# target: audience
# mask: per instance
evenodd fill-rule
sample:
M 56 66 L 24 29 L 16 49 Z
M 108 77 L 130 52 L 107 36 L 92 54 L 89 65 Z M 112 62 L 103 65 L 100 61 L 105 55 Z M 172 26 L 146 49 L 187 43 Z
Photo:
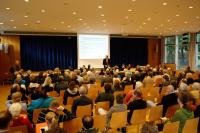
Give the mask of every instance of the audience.
M 75 117 L 76 115 L 76 111 L 78 106 L 91 105 L 91 109 L 93 107 L 93 103 L 92 99 L 91 99 L 86 96 L 87 90 L 84 86 L 81 86 L 79 90 L 80 97 L 74 100 L 72 107 L 72 112 Z
M 91 116 L 87 116 L 87 115 L 83 117 L 82 120 L 83 127 L 82 128 L 78 133 L 101 133 L 101 131 L 100 130 L 93 127 L 94 123 L 93 117 Z
M 159 133 L 158 129 L 154 124 L 153 122 L 146 122 L 143 126 L 141 130 L 141 133 Z
M 0 133 L 8 133 L 9 132 L 9 128 L 8 128 L 10 123 L 11 117 L 9 113 L 5 111 L 1 111 L 0 114 Z

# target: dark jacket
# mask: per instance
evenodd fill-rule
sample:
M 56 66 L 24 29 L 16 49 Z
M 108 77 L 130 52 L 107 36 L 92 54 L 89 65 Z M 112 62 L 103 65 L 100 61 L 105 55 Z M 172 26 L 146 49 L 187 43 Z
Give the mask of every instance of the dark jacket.
M 114 97 L 113 94 L 109 93 L 101 92 L 103 93 L 100 93 L 97 97 L 95 101 L 95 103 L 100 102 L 109 101 L 110 104 L 109 105 L 110 107 L 113 106 L 114 101 Z
M 74 100 L 72 107 L 72 113 L 75 117 L 76 115 L 77 106 L 83 106 L 91 104 L 93 107 L 93 104 L 92 99 L 91 99 L 86 96 L 80 96 L 80 97 Z
M 177 98 L 178 98 L 177 94 L 173 93 L 172 93 L 170 94 L 169 94 L 163 97 L 160 104 L 164 105 L 163 106 L 163 115 L 162 113 L 163 117 L 164 117 L 166 113 L 169 106 L 177 104 Z
M 130 111 L 128 114 L 127 119 L 128 123 L 130 123 L 132 115 L 134 110 L 141 109 L 145 109 L 147 106 L 146 100 L 145 102 L 143 99 L 138 99 L 136 100 L 135 100 L 129 103 L 128 107 L 128 111 L 129 109 Z
M 94 128 L 87 129 L 83 128 L 81 130 L 76 133 L 101 133 L 98 129 Z

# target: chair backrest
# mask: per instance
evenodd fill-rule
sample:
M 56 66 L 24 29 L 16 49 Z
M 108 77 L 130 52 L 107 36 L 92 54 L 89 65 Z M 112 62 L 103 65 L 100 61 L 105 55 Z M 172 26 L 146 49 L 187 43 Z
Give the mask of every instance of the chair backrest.
M 160 106 L 157 106 L 150 108 L 149 121 L 155 121 L 160 120 L 161 116 L 162 118 L 163 105 L 158 105 Z
M 124 112 L 116 112 L 112 113 L 111 120 L 110 121 L 110 125 L 111 129 L 115 129 L 123 127 L 125 127 L 127 123 L 127 111 L 122 111 Z
M 51 92 L 47 92 L 47 95 L 51 97 L 57 97 L 58 95 L 59 94 L 55 91 L 49 91 Z
M 41 133 L 41 129 L 45 127 L 47 127 L 47 123 L 46 122 L 42 123 L 36 124 L 35 133 Z
M 98 110 L 99 108 L 103 108 L 104 110 L 109 111 L 109 101 L 105 101 L 103 102 L 97 102 L 95 108 L 95 113 L 98 114 Z
M 34 109 L 33 112 L 33 116 L 32 120 L 34 124 L 36 124 L 40 113 L 43 109 L 48 109 L 46 108 L 37 108 L 39 109 Z
M 197 133 L 199 118 L 198 116 L 197 118 L 193 118 L 193 119 L 186 120 L 182 133 Z
M 68 97 L 67 100 L 67 105 L 72 105 L 74 100 L 75 99 L 79 97 L 80 96 L 76 96 L 74 97 Z
M 90 103 L 89 105 L 81 106 L 77 106 L 76 115 L 76 117 L 81 117 L 81 118 L 85 115 L 91 115 L 92 113 L 92 107 L 90 106 L 92 106 Z
M 106 115 L 96 115 L 92 118 L 94 118 L 94 127 L 98 129 L 102 129 L 101 130 L 105 129 L 106 125 Z
M 118 94 L 124 95 L 123 94 L 125 93 L 122 91 L 115 91 L 114 94 L 115 99 Z
M 124 89 L 124 94 L 126 95 L 131 91 L 133 90 L 133 85 L 126 85 Z
M 131 120 L 131 124 L 135 125 L 140 124 L 144 124 L 146 121 L 146 114 L 147 110 L 145 109 L 137 109 L 139 110 L 134 110 L 133 113 Z
M 98 94 L 98 92 L 90 92 L 92 93 L 88 93 L 87 95 L 91 100 L 92 98 L 93 103 L 95 101 Z
M 77 133 L 79 130 L 80 132 L 80 130 L 82 127 L 82 118 L 78 117 L 79 118 L 75 118 L 71 120 L 63 122 L 63 128 L 65 132 L 70 133 Z
M 175 104 L 177 105 L 173 105 L 169 106 L 165 115 L 165 117 L 170 118 L 175 114 L 176 110 L 178 110 L 180 108 L 179 104 Z
M 60 90 L 60 97 L 64 98 L 62 97 L 64 97 L 65 90 Z
M 9 128 L 9 132 L 14 133 L 28 133 L 28 130 L 27 126 L 18 126 L 14 127 L 11 127 Z
M 162 133 L 178 133 L 179 125 L 180 122 L 178 121 L 171 123 L 166 123 L 164 126 Z

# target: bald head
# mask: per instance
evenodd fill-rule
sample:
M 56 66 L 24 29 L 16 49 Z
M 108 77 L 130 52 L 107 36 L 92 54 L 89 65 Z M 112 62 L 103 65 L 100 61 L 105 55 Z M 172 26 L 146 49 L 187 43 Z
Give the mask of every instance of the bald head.
M 91 116 L 84 116 L 82 119 L 83 126 L 87 129 L 89 129 L 93 127 L 94 120 L 93 119 Z
M 168 85 L 167 90 L 168 94 L 174 92 L 174 89 L 173 85 Z

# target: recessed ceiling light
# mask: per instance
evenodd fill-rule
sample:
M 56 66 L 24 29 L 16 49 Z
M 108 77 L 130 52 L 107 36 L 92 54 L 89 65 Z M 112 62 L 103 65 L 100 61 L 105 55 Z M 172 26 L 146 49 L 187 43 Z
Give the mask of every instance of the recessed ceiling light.
M 62 21 L 59 23 L 64 24 L 64 22 Z
M 132 9 L 128 9 L 128 12 L 132 12 Z
M 24 26 L 25 26 L 29 25 L 25 23 Z
M 162 5 L 165 5 L 163 6 L 167 5 L 167 2 L 163 2 Z
M 187 24 L 189 22 L 185 21 L 184 20 L 184 24 Z
M 68 25 L 67 28 L 71 28 L 71 25 Z
M 37 19 L 36 24 L 40 24 L 41 22 L 42 21 L 38 20 Z
M 25 2 L 29 2 L 29 0 L 24 0 Z
M 200 17 L 198 16 L 196 16 L 196 19 L 199 19 Z
M 106 21 L 107 20 L 103 20 L 101 21 L 105 23 Z
M 147 23 L 143 22 L 143 26 L 144 25 Z
M 18 27 L 15 26 L 12 28 L 16 29 Z
M 47 11 L 43 9 L 42 8 L 41 12 L 44 13 Z
M 137 0 L 132 0 L 132 2 L 135 2 Z
M 101 9 L 103 8 L 102 5 L 99 5 L 98 8 Z
M 84 19 L 80 18 L 79 17 L 79 21 L 82 21 Z
M 130 17 L 126 16 L 125 15 L 125 19 L 128 19 Z
M 103 17 L 106 15 L 102 14 L 100 15 Z
M 177 14 L 175 15 L 178 17 L 181 15 Z
M 76 14 L 75 10 L 74 12 L 72 12 L 73 15 L 77 15 Z
M 172 20 L 168 19 L 167 22 L 170 22 Z
M 10 10 L 9 6 L 8 8 L 7 6 L 6 10 Z
M 12 19 L 9 21 L 13 22 L 15 20 Z
M 149 21 L 152 19 L 150 17 L 146 19 Z
M 3 25 L 5 23 L 1 22 L 0 21 L 0 25 Z
M 187 7 L 190 9 L 191 9 L 194 7 L 192 6 Z
M 28 18 L 28 16 L 26 15 L 23 17 Z

